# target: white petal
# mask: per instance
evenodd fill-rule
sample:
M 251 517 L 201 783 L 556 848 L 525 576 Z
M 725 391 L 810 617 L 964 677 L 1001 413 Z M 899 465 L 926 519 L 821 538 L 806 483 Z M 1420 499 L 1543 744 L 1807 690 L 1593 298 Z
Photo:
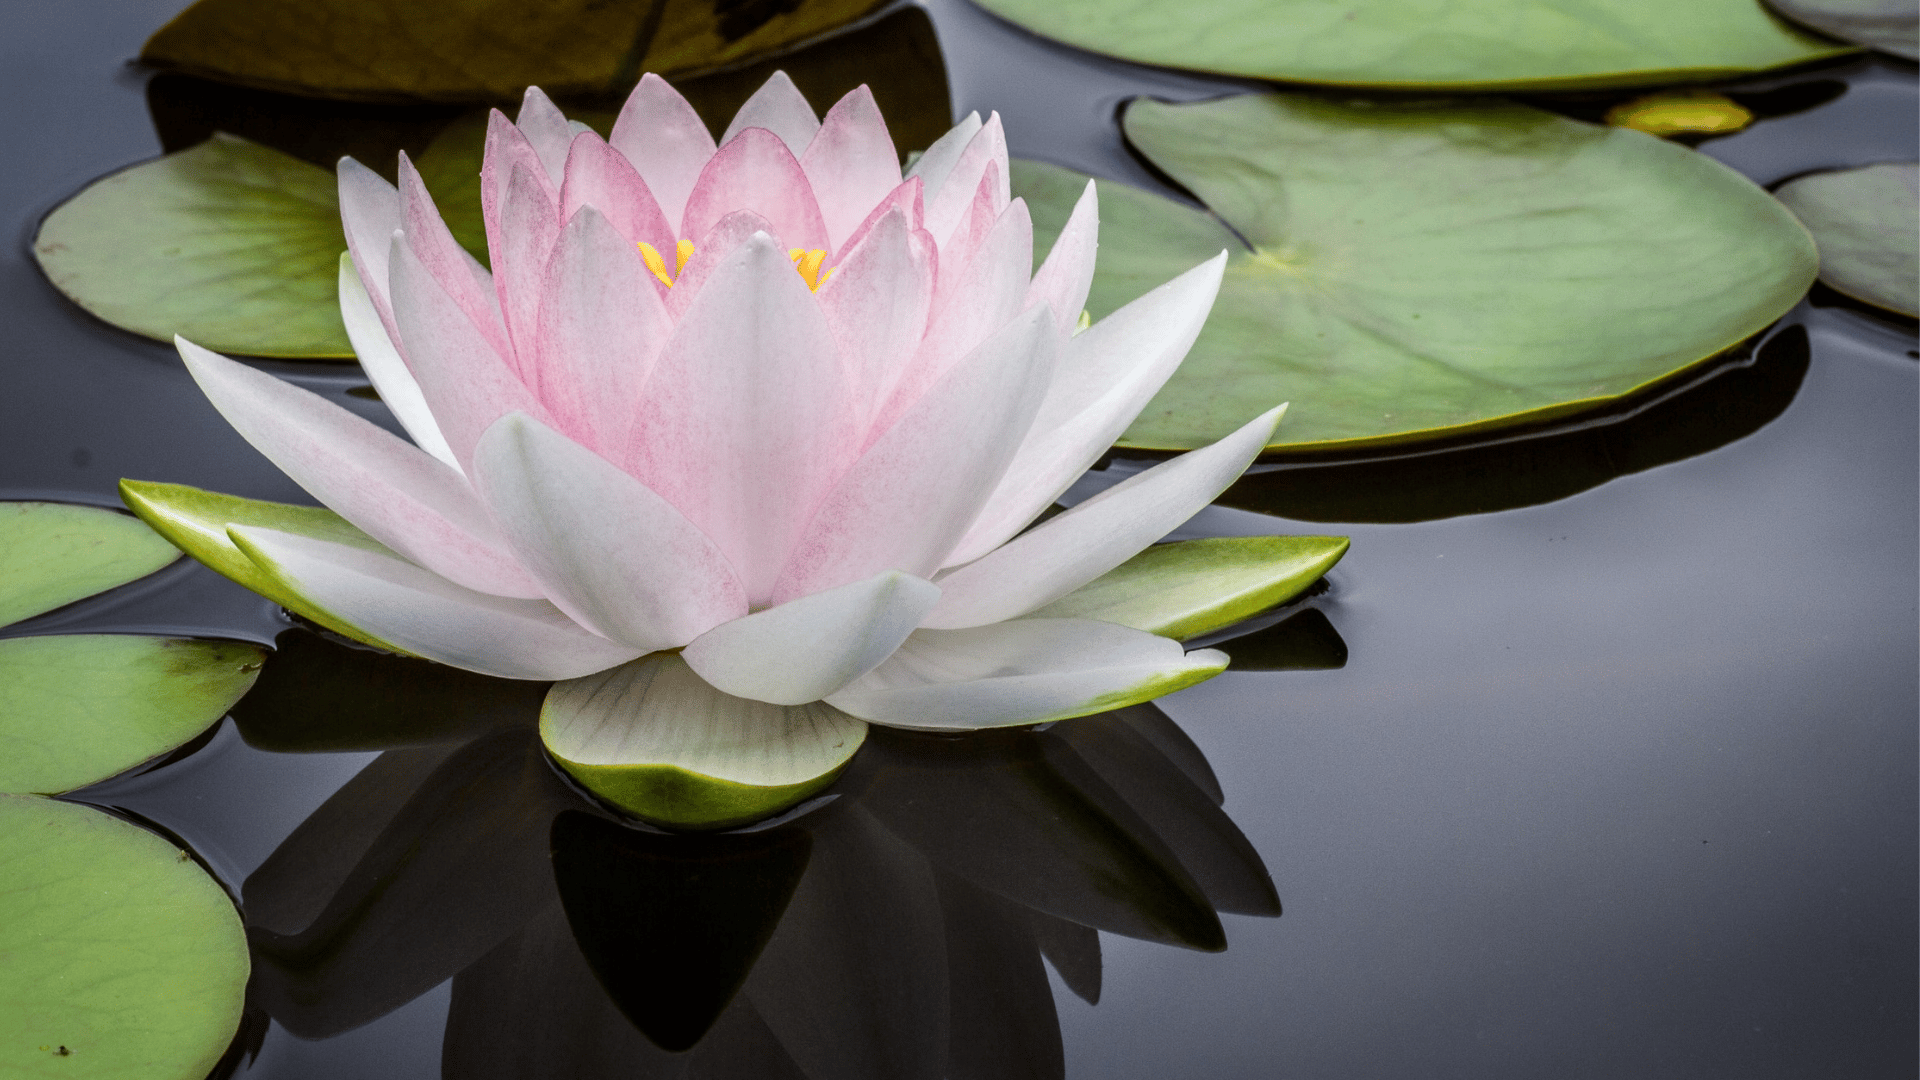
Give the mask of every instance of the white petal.
M 1062 332 L 1071 333 L 1086 303 L 1094 271 L 1098 242 L 1098 203 L 1095 182 L 1090 178 L 1066 225 L 1060 233 L 1042 266 L 1034 273 L 1028 295 L 1028 303 L 1044 300 L 1052 306 Z
M 411 563 L 365 550 L 270 530 L 233 526 L 228 532 L 235 545 L 280 584 L 335 617 L 411 653 L 452 666 L 504 678 L 543 680 L 574 678 L 627 662 L 640 652 L 589 633 L 545 601 L 508 599 L 467 590 Z
M 970 729 L 1037 723 L 1106 711 L 1167 694 L 1210 677 L 1226 667 L 1227 656 L 1211 649 L 1185 653 L 1176 642 L 1141 631 L 1093 620 L 1027 619 L 961 630 L 917 630 L 887 663 L 827 699 L 829 703 L 869 722 L 909 728 Z
M 349 251 L 383 321 L 391 328 L 391 311 L 388 296 L 388 253 L 392 234 L 402 227 L 402 212 L 398 190 L 383 178 L 351 157 L 343 157 L 337 166 L 337 182 L 343 227 Z
M 1145 294 L 1067 342 L 1055 379 L 1034 423 L 1002 481 L 949 560 L 954 566 L 975 560 L 1015 535 L 1056 499 L 1109 448 L 1175 371 L 1199 334 L 1219 288 L 1225 263 L 1224 254 Z
M 719 141 L 720 146 L 727 145 L 740 131 L 751 127 L 764 128 L 779 136 L 796 159 L 800 158 L 822 126 L 810 104 L 784 71 L 776 71 L 740 108 Z
M 529 86 L 525 92 L 522 105 L 514 121 L 537 153 L 553 185 L 557 188 L 562 183 L 566 159 L 574 134 L 564 115 L 545 93 L 535 86 Z
M 974 562 L 939 577 L 943 598 L 924 625 L 939 628 L 972 627 L 1018 617 L 1058 598 L 1109 571 L 1193 516 L 1237 478 L 1268 443 L 1286 406 L 1269 411 L 1218 442 L 1159 464 L 1051 519 Z
M 429 410 L 418 383 L 407 368 L 354 267 L 349 253 L 342 253 L 339 266 L 339 299 L 343 323 L 361 366 L 380 397 L 415 442 L 423 450 L 459 472 L 458 463 Z
M 896 650 L 938 600 L 940 589 L 924 579 L 889 570 L 871 578 L 801 598 L 717 626 L 688 645 L 681 655 L 706 680 L 729 694 L 777 704 L 796 705 L 822 698 L 875 668 Z
M 644 651 L 682 646 L 709 628 L 745 613 L 748 607 L 738 578 L 717 547 L 670 504 L 629 475 L 583 447 L 519 412 L 499 419 L 481 438 L 474 455 L 475 482 L 516 553 L 556 604 L 576 621 L 601 635 Z
M 975 110 L 928 147 L 905 173 L 906 177 L 919 177 L 923 184 L 924 197 L 929 200 L 937 193 L 969 144 L 984 125 L 979 113 Z

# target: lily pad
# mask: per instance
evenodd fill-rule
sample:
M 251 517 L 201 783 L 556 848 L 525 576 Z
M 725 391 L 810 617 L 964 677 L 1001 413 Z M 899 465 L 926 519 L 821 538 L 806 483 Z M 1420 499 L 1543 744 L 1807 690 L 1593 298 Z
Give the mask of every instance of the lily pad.
M 337 307 L 337 256 L 345 247 L 333 175 L 326 170 L 232 136 L 218 135 L 202 145 L 134 166 L 94 182 L 54 210 L 42 224 L 34 244 L 35 255 L 52 284 L 90 313 L 124 329 L 167 342 L 177 334 L 216 351 L 273 357 L 353 357 Z
M 222 1056 L 239 1024 L 250 967 L 239 915 L 225 893 L 184 851 L 151 833 L 85 806 L 28 796 L 0 795 L 0 1074 L 25 1080 L 202 1080 Z
M 56 794 L 102 780 L 185 744 L 220 719 L 254 682 L 266 651 L 251 644 L 145 636 L 73 634 L 0 640 L 0 792 Z
M 1830 287 L 1855 299 L 1910 316 L 1920 316 L 1920 166 L 1913 163 L 1889 163 L 1809 175 L 1788 182 L 1775 192 L 1780 201 L 1793 211 L 1814 235 L 1821 257 L 1820 279 Z
M 375 101 L 506 102 L 517 98 L 527 85 L 539 85 L 554 95 L 608 94 L 627 88 L 646 70 L 674 77 L 735 66 L 779 52 L 860 18 L 882 5 L 876 0 L 752 0 L 724 3 L 696 0 L 614 3 L 603 0 L 558 0 L 534 5 L 508 0 L 200 0 L 152 36 L 141 53 L 142 61 L 208 78 L 317 97 Z
M 1277 402 L 1294 401 L 1276 451 L 1348 451 L 1455 437 L 1552 419 L 1617 402 L 1747 338 L 1795 304 L 1816 275 L 1817 257 L 1804 229 L 1752 183 L 1707 157 L 1636 131 L 1587 124 L 1512 103 L 1344 102 L 1303 95 L 1248 95 L 1192 105 L 1137 101 L 1124 114 L 1125 133 L 1146 157 L 1208 204 L 1214 214 L 1114 183 L 1101 187 L 1101 251 L 1088 307 L 1095 318 L 1226 248 L 1232 252 L 1219 299 L 1190 356 L 1122 438 L 1123 447 L 1175 450 L 1210 444 Z M 1013 184 L 1033 209 L 1037 251 L 1048 250 L 1086 179 L 1058 167 L 1019 162 Z
M 31 617 L 151 574 L 177 558 L 179 553 L 140 521 L 117 511 L 78 505 L 27 501 L 0 503 L 0 626 Z
M 545 745 L 563 769 L 591 791 L 644 820 L 682 829 L 711 829 L 750 823 L 794 805 L 830 784 L 865 741 L 867 724 L 821 702 L 788 707 L 733 697 L 716 690 L 694 674 L 677 653 L 655 653 L 604 672 L 554 684 L 541 711 L 540 732 Z
M 981 0 L 983 7 L 1028 29 L 1082 48 L 1131 61 L 1275 80 L 1406 88 L 1561 89 L 1650 84 L 1717 77 L 1805 62 L 1847 50 L 1774 19 L 1753 0 L 1600 0 L 1596 2 L 1500 0 L 1379 0 L 1364 4 L 1333 4 L 1311 0 Z
M 1032 613 L 1034 618 L 1086 618 L 1116 623 L 1177 639 L 1196 637 L 1223 628 L 1297 596 L 1340 560 L 1350 546 L 1348 538 L 1325 536 L 1260 536 L 1195 539 L 1151 546 L 1097 580 Z
M 1864 45 L 1911 60 L 1920 59 L 1920 9 L 1906 0 L 1767 0 L 1772 8 L 1792 20 L 1842 39 Z

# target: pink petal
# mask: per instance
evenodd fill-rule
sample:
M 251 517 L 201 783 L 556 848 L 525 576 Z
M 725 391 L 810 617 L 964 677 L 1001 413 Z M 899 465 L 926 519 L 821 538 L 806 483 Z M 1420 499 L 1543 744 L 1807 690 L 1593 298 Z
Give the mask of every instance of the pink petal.
M 854 431 L 852 405 L 831 332 L 810 290 L 774 238 L 760 232 L 743 243 L 714 271 L 679 323 L 658 361 L 644 401 L 627 469 L 675 505 L 720 546 L 744 579 L 750 604 L 762 607 L 809 513 L 851 456 Z
M 337 183 L 344 233 L 356 270 L 383 322 L 391 333 L 393 328 L 388 287 L 388 250 L 393 232 L 402 227 L 399 193 L 379 175 L 350 157 L 343 157 L 337 167 Z
M 509 553 L 503 538 L 460 474 L 409 443 L 309 391 L 176 338 L 181 357 L 209 399 L 240 434 L 317 499 L 396 552 L 464 586 L 492 594 L 524 597 L 541 596 L 539 589 Z
M 836 250 L 865 222 L 871 211 L 902 183 L 898 154 L 870 90 L 864 84 L 844 96 L 827 115 L 800 160 L 821 209 L 831 243 L 829 250 Z
M 846 364 L 859 406 L 859 418 L 864 426 L 890 390 L 895 379 L 915 353 L 926 330 L 931 307 L 937 254 L 927 232 L 909 230 L 905 214 L 894 207 L 846 254 L 816 295 Z
M 569 155 L 560 196 L 561 221 L 571 221 L 581 206 L 593 206 L 630 245 L 643 241 L 670 257 L 678 236 L 631 162 L 591 131 L 575 136 Z
M 963 219 L 971 204 L 976 189 L 989 164 L 998 165 L 999 177 L 994 193 L 997 200 L 996 211 L 1006 206 L 1010 198 L 1008 174 L 1009 163 L 1003 128 L 996 111 L 969 143 L 937 190 L 929 186 L 927 212 L 927 227 L 941 243 L 944 251 L 947 238 Z
M 714 155 L 716 149 L 711 133 L 688 102 L 662 78 L 650 72 L 644 75 L 625 103 L 611 133 L 610 144 L 630 160 L 654 196 L 668 222 L 677 224 L 682 220 L 687 200 L 708 160 Z
M 502 239 L 501 219 L 510 180 L 516 167 L 524 168 L 538 183 L 547 196 L 554 213 L 558 213 L 558 193 L 538 155 L 521 130 L 496 109 L 489 116 L 480 181 L 483 218 L 489 242 L 490 260 L 497 274 L 499 266 L 499 245 Z
M 1098 240 L 1098 204 L 1095 183 L 1091 178 L 1043 264 L 1034 275 L 1026 298 L 1028 303 L 1045 301 L 1053 308 L 1063 334 L 1072 332 L 1085 305 L 1094 271 Z
M 714 155 L 703 170 L 689 199 L 679 232 L 682 237 L 704 236 L 727 213 L 750 209 L 771 222 L 776 235 L 789 247 L 824 249 L 828 243 L 826 229 L 808 181 L 797 160 L 777 135 L 757 127 L 741 131 Z
M 778 135 L 796 158 L 802 155 L 822 126 L 812 107 L 784 71 L 776 71 L 739 109 L 720 140 L 722 148 L 748 128 L 760 128 Z
M 919 230 L 924 229 L 924 211 L 922 193 L 922 183 L 918 177 L 909 177 L 887 194 L 836 250 L 836 260 L 839 252 L 849 251 L 860 243 L 871 228 L 891 210 L 898 209 L 905 215 L 910 229 Z
M 538 304 L 546 267 L 562 226 L 543 186 L 546 180 L 522 165 L 516 165 L 506 186 L 499 211 L 497 229 L 490 227 L 489 236 L 496 287 L 512 347 L 500 356 L 519 371 L 533 354 Z
M 683 646 L 711 628 L 747 613 L 746 599 L 735 572 L 715 544 L 663 498 L 595 453 L 522 414 L 509 414 L 487 430 L 475 453 L 475 482 L 511 545 L 557 606 L 582 625 L 607 638 L 647 651 Z
M 403 225 L 409 245 L 421 262 L 473 322 L 485 332 L 502 352 L 508 346 L 491 275 L 453 238 L 418 173 L 405 153 L 400 153 L 398 167 L 399 189 Z
M 629 441 L 635 408 L 654 362 L 673 328 L 653 279 L 634 244 L 620 234 L 595 207 L 588 206 L 572 217 L 546 267 L 531 358 L 522 356 L 522 368 L 527 385 L 547 408 L 560 432 L 608 456 L 617 456 Z
M 906 172 L 906 177 L 922 179 L 930 196 L 940 189 L 962 154 L 983 125 L 978 112 L 974 110 L 927 148 Z
M 565 116 L 539 88 L 531 86 L 526 90 L 515 122 L 537 154 L 551 183 L 556 187 L 561 183 L 570 145 L 574 135 Z
M 752 211 L 738 211 L 727 215 L 704 236 L 698 239 L 696 251 L 681 270 L 665 299 L 670 318 L 677 324 L 712 273 L 738 246 L 756 233 L 774 233 L 771 224 Z
M 974 198 L 961 222 L 939 246 L 940 262 L 950 271 L 938 281 L 935 299 L 936 316 L 953 302 L 960 285 L 967 279 L 964 272 L 993 230 L 1006 206 L 997 199 L 999 166 L 990 162 L 975 186 Z
M 395 315 L 408 364 L 460 467 L 470 473 L 473 447 L 487 427 L 507 412 L 524 411 L 547 422 L 547 413 L 483 333 L 461 311 L 397 233 L 390 258 Z
M 773 593 L 776 603 L 859 580 L 888 568 L 928 577 L 944 560 L 998 482 L 1035 417 L 1052 378 L 1058 342 L 1049 311 L 1041 304 L 1024 314 L 955 365 L 853 464 L 818 508 Z

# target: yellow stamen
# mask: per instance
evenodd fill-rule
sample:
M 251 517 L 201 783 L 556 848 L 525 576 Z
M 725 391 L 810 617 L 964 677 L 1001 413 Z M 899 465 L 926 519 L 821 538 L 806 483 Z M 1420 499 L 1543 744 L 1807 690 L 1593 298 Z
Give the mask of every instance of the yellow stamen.
M 789 259 L 795 263 L 796 268 L 811 290 L 816 290 L 830 277 L 832 270 L 827 271 L 826 275 L 821 275 L 821 265 L 827 253 L 823 250 L 794 248 L 789 250 Z
M 670 289 L 674 283 L 674 279 L 667 273 L 664 260 L 658 250 L 645 241 L 639 241 L 637 244 L 647 268 Z M 691 245 L 681 240 L 682 252 L 691 252 Z M 678 269 L 684 267 L 686 255 L 684 253 L 680 256 Z
M 682 239 L 677 242 L 676 275 L 683 272 L 688 261 L 695 252 L 695 245 L 690 240 Z

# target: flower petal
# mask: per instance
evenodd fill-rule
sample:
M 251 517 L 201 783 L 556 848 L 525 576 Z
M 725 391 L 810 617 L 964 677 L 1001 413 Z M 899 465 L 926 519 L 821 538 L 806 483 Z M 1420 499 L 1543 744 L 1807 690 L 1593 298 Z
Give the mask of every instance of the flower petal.
M 772 227 L 766 219 L 750 211 L 736 211 L 725 216 L 697 242 L 697 249 L 677 276 L 673 287 L 667 291 L 665 299 L 670 318 L 677 324 L 715 271 L 740 245 L 757 233 L 772 234 Z
M 562 180 L 569 151 L 574 135 L 564 114 L 538 86 L 528 86 L 515 122 L 537 154 L 552 185 L 558 187 Z
M 562 227 L 551 192 L 544 187 L 546 181 L 524 165 L 514 165 L 501 198 L 497 224 L 489 224 L 489 243 L 496 286 L 511 348 L 496 351 L 515 371 L 520 370 L 523 358 L 533 355 L 539 297 L 547 265 Z
M 598 209 L 630 246 L 643 241 L 662 252 L 674 252 L 677 235 L 672 221 L 661 210 L 649 188 L 629 160 L 591 131 L 576 135 L 570 149 L 560 196 L 560 220 L 569 223 L 583 205 Z
M 908 178 L 919 178 L 924 184 L 927 197 L 931 198 L 944 184 L 952 170 L 973 139 L 984 125 L 978 112 L 973 111 L 928 147 L 905 173 Z
M 391 332 L 391 310 L 388 291 L 388 251 L 393 232 L 403 227 L 399 194 L 393 185 L 351 157 L 343 157 L 337 165 L 337 183 L 343 228 L 349 251 L 381 319 Z
M 521 413 L 505 416 L 488 430 L 474 452 L 475 482 L 514 550 L 556 605 L 576 621 L 600 635 L 644 651 L 680 647 L 721 622 L 744 615 L 748 608 L 737 576 L 717 547 L 678 511 L 638 481 L 585 448 Z
M 1057 498 L 1110 447 L 1176 369 L 1198 335 L 1219 289 L 1225 264 L 1225 253 L 1140 297 L 1067 342 L 1055 380 L 1035 422 L 997 490 L 951 556 L 951 564 L 970 563 L 1014 536 Z
M 438 211 L 422 179 L 404 152 L 399 155 L 398 171 L 403 230 L 416 257 L 468 317 L 504 353 L 507 349 L 507 338 L 491 274 L 456 241 Z
M 644 75 L 625 103 L 611 133 L 610 144 L 628 158 L 651 191 L 667 220 L 676 225 L 682 220 L 687 200 L 708 160 L 714 155 L 716 147 L 710 132 L 691 105 L 663 79 L 651 72 Z
M 869 722 L 911 728 L 963 730 L 1037 723 L 1102 712 L 1158 697 L 1214 676 L 1227 666 L 1227 655 L 1211 649 L 1187 653 L 1169 639 L 1109 623 L 1071 619 L 1024 619 L 959 630 L 917 630 L 886 663 L 827 699 L 829 703 Z
M 1058 340 L 1045 305 L 1036 305 L 961 361 L 860 456 L 821 503 L 774 590 L 775 602 L 837 586 L 888 568 L 926 576 L 937 568 L 1005 470 L 1022 435 L 1031 423 L 1053 372 Z
M 891 570 L 863 580 L 806 596 L 718 625 L 688 644 L 681 655 L 698 675 L 729 694 L 777 704 L 796 705 L 821 699 L 875 668 L 898 648 L 938 600 L 939 588 L 919 577 Z
M 460 668 L 504 678 L 550 680 L 574 678 L 633 660 L 640 651 L 590 634 L 544 600 L 512 599 L 470 591 L 411 563 L 374 552 L 267 529 L 233 526 L 228 530 L 231 541 L 282 587 L 339 619 L 412 654 Z
M 993 193 L 996 199 L 995 211 L 1005 208 L 1010 200 L 1009 161 L 1004 131 L 996 111 L 971 139 L 937 189 L 930 182 L 927 194 L 927 227 L 944 248 L 948 238 L 965 217 L 977 188 L 989 165 L 997 166 L 997 177 Z
M 869 230 L 889 213 L 897 209 L 905 215 L 909 229 L 918 231 L 923 229 L 924 211 L 922 194 L 923 184 L 917 177 L 909 177 L 887 194 L 836 250 L 835 263 L 862 243 Z
M 545 165 L 523 131 L 495 108 L 490 111 L 484 146 L 480 182 L 483 219 L 490 245 L 490 261 L 498 270 L 498 253 L 494 246 L 500 239 L 500 214 L 504 204 L 507 185 L 516 166 L 526 168 L 546 193 L 550 203 L 557 208 L 558 188 L 549 176 Z
M 309 391 L 179 339 L 175 341 L 190 373 L 222 415 L 258 450 L 317 499 L 388 547 L 470 588 L 510 596 L 538 596 L 540 591 L 507 551 L 504 540 L 460 475 L 418 448 Z
M 864 83 L 837 101 L 799 158 L 818 201 L 831 243 L 828 250 L 837 251 L 866 218 L 902 181 L 898 153 L 870 89 Z
M 725 259 L 697 295 L 663 351 L 643 402 L 627 470 L 673 503 L 720 546 L 745 581 L 750 605 L 765 606 L 776 578 L 813 507 L 855 452 L 853 406 L 831 332 L 810 290 L 773 238 L 757 232 Z
M 789 247 L 824 249 L 827 245 L 827 232 L 809 183 L 796 158 L 777 135 L 756 127 L 740 131 L 708 161 L 689 197 L 680 227 L 681 237 L 703 236 L 726 214 L 744 209 L 754 211 L 772 223 L 775 234 Z
M 492 344 L 445 293 L 397 233 L 390 258 L 395 315 L 404 354 L 436 421 L 461 467 L 470 472 L 472 448 L 485 428 L 508 411 L 523 411 L 545 420 L 546 412 Z
M 561 235 L 545 271 L 531 355 L 521 357 L 523 378 L 551 415 L 560 432 L 607 457 L 618 456 L 630 439 L 635 407 L 673 323 L 637 248 L 593 206 L 584 206 L 574 216 Z
M 739 109 L 718 143 L 723 148 L 747 128 L 761 128 L 778 135 L 794 156 L 799 159 L 821 128 L 821 124 L 810 104 L 784 71 L 776 71 Z
M 917 350 L 927 328 L 933 296 L 936 254 L 929 234 L 909 228 L 906 214 L 896 208 L 889 210 L 844 257 L 818 292 L 818 301 L 848 367 L 850 380 L 858 395 L 863 426 L 886 398 L 897 376 Z
M 1082 195 L 1040 269 L 1034 273 L 1027 296 L 1027 303 L 1043 300 L 1052 306 L 1063 333 L 1071 333 L 1085 307 L 1094 271 L 1098 240 L 1098 204 L 1095 182 L 1089 179 Z
M 1107 490 L 1019 536 L 977 560 L 941 576 L 942 601 L 924 625 L 939 628 L 969 627 L 1014 618 L 1059 598 L 1117 566 L 1197 513 L 1239 476 L 1266 445 L 1285 410 L 1284 405 L 1267 412 L 1219 442 L 1166 461 Z
M 433 417 L 418 384 L 394 344 L 355 268 L 350 253 L 341 253 L 338 291 L 342 320 L 360 364 L 381 399 L 420 448 L 458 471 L 459 465 Z

